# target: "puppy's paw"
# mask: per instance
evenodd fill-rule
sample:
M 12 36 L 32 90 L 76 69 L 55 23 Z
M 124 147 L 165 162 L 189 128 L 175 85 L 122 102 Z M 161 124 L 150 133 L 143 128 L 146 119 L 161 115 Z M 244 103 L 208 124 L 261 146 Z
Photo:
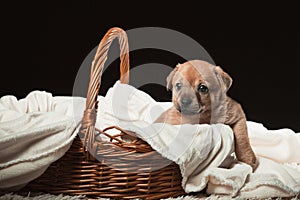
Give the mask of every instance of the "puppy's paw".
M 242 155 L 238 155 L 237 153 L 237 156 L 238 160 L 243 162 L 251 166 L 252 167 L 252 171 L 254 172 L 256 168 L 257 168 L 259 163 L 258 160 L 253 152 L 249 153 L 245 153 Z
M 259 163 L 257 158 L 256 158 L 254 154 L 253 158 L 250 159 L 249 162 L 245 162 L 248 164 L 252 167 L 253 173 L 255 171 L 258 166 Z

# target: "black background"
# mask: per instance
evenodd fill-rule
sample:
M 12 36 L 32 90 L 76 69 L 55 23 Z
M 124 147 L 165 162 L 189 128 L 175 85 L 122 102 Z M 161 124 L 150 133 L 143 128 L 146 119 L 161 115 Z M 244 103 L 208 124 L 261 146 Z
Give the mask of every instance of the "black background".
M 1 20 L 1 45 L 2 51 L 1 64 L 0 96 L 7 95 L 14 95 L 18 98 L 24 98 L 31 90 L 43 90 L 51 92 L 55 95 L 72 95 L 73 86 L 77 72 L 83 60 L 96 45 L 108 29 L 114 26 L 118 26 L 126 30 L 134 28 L 151 26 L 169 28 L 183 33 L 193 38 L 207 50 L 217 65 L 221 66 L 234 78 L 234 83 L 228 94 L 241 103 L 249 120 L 260 122 L 269 128 L 274 129 L 286 127 L 300 132 L 299 78 L 299 15 L 295 5 L 264 5 L 258 4 L 246 5 L 204 5 L 200 2 L 196 3 L 182 1 L 178 3 L 174 2 L 164 5 L 158 2 L 142 1 L 138 3 L 118 2 L 112 2 L 112 5 L 104 4 L 103 1 L 89 0 L 78 2 L 72 1 L 50 2 L 18 2 L 12 1 L 10 5 L 2 5 Z M 131 53 L 131 67 L 150 62 L 156 62 L 173 66 L 179 62 L 180 58 L 169 53 L 152 50 Z M 163 88 L 146 86 L 142 89 L 150 94 L 157 100 L 165 101 L 171 98 Z M 117 78 L 117 74 L 104 76 L 102 94 Z

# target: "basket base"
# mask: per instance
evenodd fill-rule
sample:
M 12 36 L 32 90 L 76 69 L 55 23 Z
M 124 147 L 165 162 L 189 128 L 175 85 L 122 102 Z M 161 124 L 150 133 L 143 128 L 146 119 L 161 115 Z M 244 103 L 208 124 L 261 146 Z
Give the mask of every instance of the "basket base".
M 181 186 L 182 177 L 178 165 L 167 160 L 170 164 L 160 169 L 150 170 L 155 163 L 166 162 L 166 159 L 161 157 L 158 153 L 154 151 L 146 154 L 142 159 L 135 162 L 128 162 L 128 160 L 133 159 L 132 155 L 137 155 L 126 152 L 126 156 L 117 156 L 116 160 L 116 152 L 120 153 L 119 147 L 106 147 L 114 144 L 99 144 L 99 149 L 98 154 L 101 155 L 102 160 L 93 159 L 89 161 L 83 150 L 81 140 L 77 137 L 69 150 L 62 158 L 50 165 L 44 174 L 35 180 L 29 183 L 21 192 L 32 192 L 36 193 L 40 192 L 53 194 L 76 195 L 84 195 L 91 198 L 104 197 L 102 198 L 132 199 L 136 198 L 147 199 L 157 199 L 182 196 L 186 194 Z M 124 171 L 115 168 L 116 166 L 126 166 L 127 169 L 149 169 L 146 171 L 140 171 L 136 170 Z M 137 160 L 142 158 L 133 158 Z

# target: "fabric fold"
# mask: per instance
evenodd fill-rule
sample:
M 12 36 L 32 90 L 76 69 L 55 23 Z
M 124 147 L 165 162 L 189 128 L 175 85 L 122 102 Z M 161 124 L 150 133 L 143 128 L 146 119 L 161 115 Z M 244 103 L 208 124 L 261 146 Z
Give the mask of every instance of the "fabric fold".
M 83 111 L 77 108 L 75 113 L 75 105 L 79 105 L 84 108 L 85 98 L 67 97 L 53 97 L 51 93 L 38 91 L 34 91 L 28 94 L 26 98 L 18 100 L 13 96 L 5 96 L 0 99 L 0 185 L 0 189 L 4 189 L 8 190 L 20 188 L 41 175 L 47 168 L 50 164 L 62 157 L 72 144 L 73 140 L 77 134 L 77 128 L 80 120 L 77 116 Z

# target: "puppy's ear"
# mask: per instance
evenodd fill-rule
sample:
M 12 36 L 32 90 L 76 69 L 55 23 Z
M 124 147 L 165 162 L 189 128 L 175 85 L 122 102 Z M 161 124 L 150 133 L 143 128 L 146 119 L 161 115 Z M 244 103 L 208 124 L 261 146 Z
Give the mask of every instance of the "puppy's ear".
M 225 72 L 224 72 L 222 68 L 218 66 L 215 67 L 215 71 L 217 78 L 221 81 L 219 82 L 223 83 L 225 91 L 227 92 L 230 87 L 231 86 L 233 81 L 231 77 Z
M 177 64 L 177 65 L 171 72 L 168 76 L 167 79 L 167 86 L 166 87 L 168 92 L 172 87 L 172 84 L 173 78 L 176 73 L 177 72 L 180 65 L 181 64 Z

